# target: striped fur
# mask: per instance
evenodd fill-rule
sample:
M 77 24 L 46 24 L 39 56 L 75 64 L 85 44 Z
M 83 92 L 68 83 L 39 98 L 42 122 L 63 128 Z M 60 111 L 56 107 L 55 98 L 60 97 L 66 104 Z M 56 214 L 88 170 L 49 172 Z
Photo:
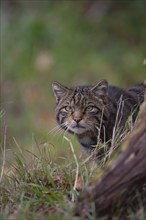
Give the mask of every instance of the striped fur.
M 60 126 L 65 130 L 71 133 L 75 134 L 80 144 L 87 149 L 91 149 L 92 147 L 96 146 L 99 141 L 105 142 L 109 141 L 112 137 L 114 127 L 116 122 L 121 129 L 126 122 L 130 114 L 134 111 L 133 117 L 133 121 L 135 121 L 140 105 L 144 99 L 144 94 L 146 90 L 146 86 L 143 84 L 138 84 L 125 90 L 114 86 L 109 86 L 105 79 L 94 86 L 77 86 L 69 88 L 65 87 L 55 81 L 52 85 L 53 89 L 57 101 L 55 112 L 57 121 Z

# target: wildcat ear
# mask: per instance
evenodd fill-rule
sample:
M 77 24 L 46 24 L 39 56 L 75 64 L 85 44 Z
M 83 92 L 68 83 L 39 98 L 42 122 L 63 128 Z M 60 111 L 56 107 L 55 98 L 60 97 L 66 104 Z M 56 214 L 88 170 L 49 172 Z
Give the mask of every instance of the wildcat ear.
M 68 88 L 62 85 L 57 82 L 54 81 L 52 84 L 52 87 L 57 101 L 58 101 L 66 95 L 69 90 Z
M 105 80 L 100 81 L 99 83 L 92 87 L 90 91 L 92 91 L 92 93 L 93 93 L 97 96 L 99 96 L 103 98 L 104 97 L 108 95 L 108 82 Z

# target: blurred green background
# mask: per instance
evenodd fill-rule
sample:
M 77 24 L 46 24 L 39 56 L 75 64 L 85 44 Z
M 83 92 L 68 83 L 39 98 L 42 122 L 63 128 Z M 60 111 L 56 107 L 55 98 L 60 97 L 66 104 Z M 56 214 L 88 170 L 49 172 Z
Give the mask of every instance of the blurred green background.
M 7 149 L 15 148 L 17 144 L 21 147 L 32 147 L 34 142 L 40 143 L 50 143 L 63 151 L 64 144 L 59 135 L 49 134 L 49 131 L 56 126 L 54 114 L 55 99 L 52 91 L 51 82 L 56 80 L 68 86 L 82 83 L 89 84 L 93 84 L 102 79 L 107 79 L 109 83 L 124 87 L 129 86 L 144 80 L 144 67 L 143 63 L 145 54 L 144 42 L 145 38 L 145 0 L 95 0 L 71 0 L 58 1 L 44 0 L 2 0 L 1 3 L 1 91 L 1 138 L 3 147 L 4 138 L 6 135 L 6 145 Z

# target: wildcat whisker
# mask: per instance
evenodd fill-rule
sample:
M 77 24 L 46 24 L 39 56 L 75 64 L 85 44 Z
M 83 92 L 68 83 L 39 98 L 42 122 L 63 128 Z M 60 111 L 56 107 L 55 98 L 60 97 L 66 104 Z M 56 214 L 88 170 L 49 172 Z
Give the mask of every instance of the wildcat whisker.
M 59 136 L 63 133 L 62 128 L 58 129 L 53 135 L 54 138 L 57 134 Z
M 60 135 L 59 136 L 64 133 L 64 130 L 62 128 L 62 127 L 58 129 L 53 135 L 54 138 L 56 135 Z
M 59 127 L 60 129 L 60 125 L 58 125 L 56 126 L 49 131 L 48 134 L 50 134 L 57 130 Z
M 140 104 L 144 101 L 144 94 L 146 90 L 146 86 L 142 83 L 135 85 L 135 86 L 124 89 L 114 86 L 108 84 L 107 80 L 103 80 L 94 85 L 80 86 L 76 86 L 69 88 L 60 84 L 55 81 L 52 85 L 53 89 L 56 99 L 57 103 L 55 111 L 58 125 L 50 131 L 51 134 L 56 135 L 62 135 L 62 130 L 64 138 L 67 132 L 74 133 L 77 139 L 82 146 L 86 149 L 90 151 L 95 147 L 97 158 L 105 156 L 103 163 L 107 162 L 107 158 L 110 159 L 111 155 L 114 151 L 124 139 L 126 134 L 132 129 L 133 124 L 136 119 L 139 109 Z M 129 121 L 129 115 L 132 118 Z
M 60 126 L 64 126 L 66 124 L 64 123 L 61 124 L 56 126 L 50 130 L 48 134 L 53 133 L 58 129 L 62 129 L 61 128 Z

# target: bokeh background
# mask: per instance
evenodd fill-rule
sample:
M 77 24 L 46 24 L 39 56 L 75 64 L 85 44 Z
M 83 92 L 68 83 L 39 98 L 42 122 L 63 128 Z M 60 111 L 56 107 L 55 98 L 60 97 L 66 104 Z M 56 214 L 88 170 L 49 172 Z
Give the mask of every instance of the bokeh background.
M 66 150 L 62 136 L 56 133 L 49 133 L 52 128 L 56 126 L 54 114 L 55 99 L 52 90 L 51 84 L 54 79 L 68 86 L 78 84 L 93 84 L 102 79 L 107 79 L 110 84 L 114 84 L 118 86 L 125 87 L 144 80 L 145 74 L 143 62 L 145 57 L 145 0 L 63 0 L 65 1 L 57 0 L 1 0 L 1 86 L 1 137 L 2 149 L 6 138 L 6 150 L 18 148 L 32 148 L 37 142 L 39 146 L 44 143 L 51 144 L 59 151 L 64 154 Z

